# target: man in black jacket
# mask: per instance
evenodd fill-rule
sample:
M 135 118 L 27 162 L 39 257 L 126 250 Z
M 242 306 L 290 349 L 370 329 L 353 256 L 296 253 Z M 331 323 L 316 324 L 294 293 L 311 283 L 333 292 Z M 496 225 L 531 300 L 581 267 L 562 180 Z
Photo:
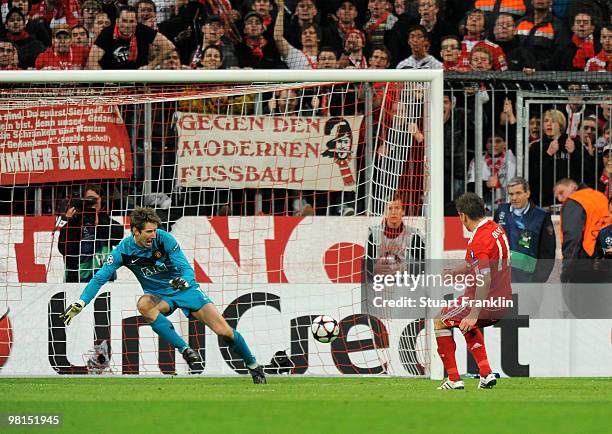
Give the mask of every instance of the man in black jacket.
M 85 186 L 83 198 L 72 199 L 65 215 L 67 223 L 61 228 L 58 243 L 58 249 L 65 259 L 65 282 L 88 282 L 96 271 L 104 264 L 110 251 L 124 238 L 124 230 L 121 224 L 110 218 L 109 214 L 101 209 L 102 202 L 101 191 L 101 186 L 89 184 Z

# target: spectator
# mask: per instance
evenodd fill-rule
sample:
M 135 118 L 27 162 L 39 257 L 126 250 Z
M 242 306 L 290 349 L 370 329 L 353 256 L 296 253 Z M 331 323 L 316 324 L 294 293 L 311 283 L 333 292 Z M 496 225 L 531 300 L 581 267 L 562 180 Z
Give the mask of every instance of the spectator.
M 466 33 L 462 42 L 462 50 L 460 60 L 464 67 L 469 68 L 470 62 L 470 53 L 475 46 L 483 46 L 491 52 L 493 62 L 492 64 L 493 70 L 499 71 L 503 71 L 507 69 L 507 64 L 504 52 L 500 46 L 483 37 L 483 33 L 485 29 L 485 15 L 483 10 L 475 9 L 468 12 L 466 19 L 466 23 L 465 27 Z
M 274 4 L 273 0 L 254 0 L 252 4 L 252 11 L 258 13 L 262 18 L 264 29 L 268 29 L 273 22 L 272 13 L 274 8 Z
M 32 16 L 40 15 L 44 21 L 50 28 L 54 28 L 56 25 L 63 24 L 67 24 L 72 27 L 80 23 L 81 9 L 81 4 L 79 0 L 48 1 L 41 1 L 36 4 L 32 3 Z M 36 5 L 37 11 L 33 10 Z
M 596 151 L 601 150 L 605 147 L 611 144 L 612 144 L 611 136 L 612 134 L 611 130 L 612 128 L 612 122 L 611 122 L 605 125 L 605 126 L 601 131 L 601 136 L 596 140 L 595 145 L 595 149 Z
M 493 61 L 491 52 L 486 48 L 482 46 L 474 47 L 470 53 L 470 69 L 473 71 L 491 71 Z
M 171 19 L 173 15 L 175 15 L 177 9 L 183 5 L 183 1 L 169 0 L 152 0 L 153 6 L 154 6 L 155 26 L 150 28 L 158 30 L 157 25 L 167 20 Z M 138 10 L 140 1 L 138 0 L 128 0 L 128 5 L 133 6 Z M 150 14 L 150 11 L 146 12 Z
M 494 42 L 500 46 L 505 55 L 509 70 L 516 71 L 522 71 L 528 73 L 534 72 L 537 65 L 537 61 L 533 54 L 519 43 L 518 39 L 515 35 L 515 26 L 514 15 L 507 13 L 500 13 L 493 28 Z
M 602 166 L 601 175 L 598 180 L 597 185 L 597 189 L 603 193 L 608 198 L 612 198 L 612 144 L 608 144 L 601 150 Z
M 88 282 L 96 271 L 103 266 L 111 250 L 122 240 L 124 233 L 123 226 L 111 218 L 109 214 L 102 207 L 101 186 L 92 184 L 84 186 L 84 193 L 82 198 L 72 198 L 65 214 L 66 224 L 61 228 L 58 243 L 58 249 L 65 259 L 65 282 Z
M 0 40 L 0 70 L 19 70 L 19 62 L 18 57 L 17 50 L 13 43 L 9 41 L 5 40 Z
M 563 22 L 550 12 L 552 0 L 532 0 L 533 11 L 517 22 L 516 32 L 520 43 L 531 51 L 538 61 L 537 70 L 549 70 L 554 69 L 554 65 L 551 64 L 551 60 L 555 58 L 557 50 L 560 51 L 566 50 L 569 43 L 569 39 L 568 32 Z
M 612 72 L 612 23 L 608 22 L 602 29 L 600 39 L 602 49 L 594 58 L 589 59 L 585 67 L 585 71 L 602 72 Z
M 137 22 L 148 27 L 152 29 L 157 30 L 157 10 L 155 2 L 152 0 L 138 0 L 135 5 L 137 12 Z
M 551 60 L 551 65 L 555 70 L 568 71 L 583 71 L 588 61 L 596 55 L 597 50 L 594 38 L 595 25 L 591 14 L 587 12 L 580 12 L 574 17 L 571 29 L 573 33 L 569 44 L 567 50 L 557 51 L 555 60 Z
M 566 133 L 572 138 L 578 135 L 580 125 L 584 117 L 586 108 L 582 96 L 576 95 L 568 96 L 568 104 L 566 105 L 567 125 Z M 580 92 L 581 88 L 580 85 L 575 84 L 571 84 L 567 87 L 569 92 Z
M 301 31 L 301 40 L 302 50 L 299 50 L 289 43 L 284 36 L 284 21 L 280 11 L 275 22 L 274 35 L 276 45 L 283 61 L 287 65 L 289 69 L 315 69 L 316 65 L 319 46 L 318 28 L 313 24 L 306 25 Z M 277 0 L 279 11 L 284 10 L 284 0 Z
M 34 68 L 35 61 L 39 54 L 45 50 L 44 44 L 30 35 L 25 29 L 25 17 L 19 8 L 12 8 L 7 14 L 5 22 L 6 31 L 4 38 L 13 43 L 17 50 L 19 61 L 19 67 L 23 69 Z
M 543 124 L 543 135 L 539 143 L 534 144 L 529 151 L 529 177 L 533 200 L 543 207 L 552 205 L 554 198 L 552 192 L 556 180 L 570 176 L 575 179 L 580 179 L 580 152 L 575 152 L 576 148 L 581 145 L 578 138 L 572 139 L 566 135 L 566 119 L 563 113 L 557 110 L 549 110 L 544 113 Z
M 51 38 L 46 26 L 42 19 L 43 17 L 38 14 L 38 7 L 36 11 L 33 10 L 33 5 L 30 4 L 30 0 L 8 0 L 8 6 L 9 10 L 12 8 L 19 8 L 24 15 L 26 22 L 25 27 L 25 31 L 29 33 L 31 36 L 40 41 L 47 47 L 51 45 Z
M 281 63 L 279 54 L 273 41 L 268 40 L 264 33 L 264 29 L 263 18 L 256 12 L 250 12 L 245 16 L 244 23 L 244 40 L 236 45 L 236 55 L 238 59 L 239 65 L 242 68 L 248 67 L 258 69 L 275 69 L 280 67 Z
M 89 33 L 85 27 L 81 25 L 76 25 L 71 30 L 71 45 L 81 47 L 87 48 L 88 52 L 91 45 L 90 42 Z
M 415 25 L 408 30 L 408 42 L 412 51 L 412 55 L 398 64 L 396 69 L 442 69 L 442 63 L 428 53 L 429 48 L 430 46 L 429 35 L 424 27 L 420 25 Z
M 90 46 L 94 44 L 97 38 L 104 29 L 110 27 L 112 23 L 107 13 L 105 12 L 99 12 L 95 16 L 91 30 L 89 31 L 90 39 Z
M 201 65 L 199 69 L 212 70 L 221 69 L 223 65 L 224 58 L 223 53 L 219 46 L 215 45 L 210 45 L 205 48 L 202 54 Z
M 596 134 L 597 130 L 597 122 L 595 116 L 591 115 L 583 119 L 579 128 L 578 134 L 574 134 L 574 137 L 578 136 L 583 146 L 583 153 L 587 155 L 584 156 L 591 159 L 595 156 L 597 136 Z M 586 164 L 584 169 L 590 172 L 594 169 L 594 161 L 590 161 L 591 164 Z
M 561 276 L 561 282 L 588 282 L 594 280 L 592 263 L 590 259 L 594 257 L 596 241 L 600 231 L 611 223 L 610 211 L 608 205 L 608 199 L 603 193 L 583 185 L 579 186 L 573 179 L 563 178 L 554 185 L 554 193 L 558 201 L 562 204 L 561 213 L 561 237 L 563 262 Z
M 100 3 L 95 0 L 85 0 L 82 4 L 81 11 L 82 9 L 82 25 L 86 28 L 90 35 L 95 35 L 96 37 L 100 30 L 99 28 L 98 33 L 94 33 L 94 23 L 98 14 L 103 13 L 103 10 Z M 95 42 L 95 37 L 91 42 Z M 105 16 L 108 18 L 108 15 Z M 109 24 L 110 26 L 110 19 Z
M 375 46 L 372 50 L 369 60 L 368 64 L 369 69 L 385 69 L 389 68 L 391 61 L 391 55 L 389 51 L 386 47 L 382 46 Z
M 456 196 L 464 191 L 465 163 L 464 140 L 465 140 L 464 123 L 465 118 L 463 108 L 455 106 L 456 99 L 454 95 L 445 93 L 443 101 L 444 143 L 444 203 L 448 205 Z
M 460 56 L 461 52 L 461 42 L 458 37 L 453 35 L 449 35 L 442 38 L 441 45 L 440 56 L 443 61 L 443 69 L 446 71 L 456 71 L 465 70 L 465 68 L 459 61 Z
M 396 194 L 386 205 L 383 223 L 370 228 L 367 244 L 367 252 L 365 258 L 366 281 L 371 284 L 374 280 L 374 275 L 387 275 L 406 272 L 410 274 L 419 274 L 424 267 L 425 253 L 425 246 L 424 239 L 417 228 L 411 227 L 404 224 L 405 207 L 401 194 Z
M 368 66 L 366 57 L 364 53 L 365 43 L 365 35 L 360 31 L 356 29 L 352 29 L 347 34 L 344 45 L 344 52 L 338 63 L 338 67 L 342 69 L 346 68 L 363 69 L 367 69 Z
M 357 28 L 358 10 L 356 4 L 356 0 L 345 0 L 340 2 L 330 23 L 323 28 L 323 40 L 335 49 L 337 53 L 343 52 L 347 35 L 352 30 Z
M 100 34 L 91 49 L 88 60 L 87 69 L 155 69 L 160 63 L 164 54 L 173 50 L 174 46 L 160 33 L 136 22 L 136 9 L 128 6 L 121 9 L 114 27 L 105 28 Z M 156 56 L 150 59 L 149 52 L 155 52 Z
M 307 26 L 316 25 L 318 12 L 317 6 L 314 0 L 297 0 L 294 13 L 293 14 L 286 24 L 284 36 L 290 44 L 296 47 L 300 47 L 303 41 L 300 39 L 300 35 Z M 285 9 L 277 2 L 279 12 L 277 15 L 277 21 L 279 17 L 284 19 L 284 14 L 281 12 Z
M 482 170 L 481 179 L 483 183 L 483 199 L 489 210 L 494 210 L 493 204 L 498 204 L 506 201 L 506 188 L 510 179 L 516 177 L 517 166 L 516 157 L 507 147 L 504 135 L 500 132 L 495 132 L 488 139 L 486 143 L 486 152 L 481 158 L 480 166 Z M 469 166 L 467 178 L 468 183 L 476 183 L 475 170 L 475 160 L 472 160 Z M 475 186 L 468 186 L 468 191 L 473 191 Z
M 337 55 L 333 48 L 327 46 L 321 48 L 318 55 L 317 60 L 317 69 L 338 69 L 338 62 Z
M 541 122 L 540 117 L 536 114 L 532 114 L 534 115 L 530 116 L 528 128 L 529 135 L 528 138 L 528 144 L 530 150 L 532 145 L 539 142 L 541 135 Z
M 159 69 L 164 70 L 177 70 L 190 69 L 189 67 L 181 64 L 181 60 L 177 50 L 173 50 L 166 54 L 159 66 Z M 171 174 L 170 178 L 173 176 Z M 163 166 L 166 167 L 166 165 Z
M 201 62 L 203 54 L 203 49 L 210 46 L 217 46 L 222 51 L 225 67 L 230 68 L 238 66 L 238 60 L 236 56 L 234 46 L 230 41 L 224 40 L 225 30 L 220 17 L 215 15 L 212 15 L 207 17 L 201 27 L 202 41 L 196 48 L 191 57 L 191 67 L 195 69 Z
M 612 122 L 612 98 L 608 98 L 605 102 L 601 103 L 596 106 L 596 111 L 595 115 L 597 118 L 598 131 L 603 131 L 608 124 Z
M 406 32 L 412 25 L 419 24 L 423 26 L 429 35 L 431 47 L 429 51 L 436 54 L 440 52 L 442 37 L 454 31 L 449 24 L 443 20 L 440 11 L 440 0 L 417 0 L 418 16 L 406 22 L 401 18 L 395 25 L 392 32 L 388 33 L 385 39 L 385 43 L 390 49 L 396 58 L 401 58 L 409 48 L 405 43 L 407 36 Z
M 38 70 L 44 69 L 59 70 L 75 70 L 83 69 L 87 62 L 89 48 L 78 46 L 71 46 L 71 27 L 65 24 L 55 26 L 53 33 L 52 46 L 38 56 L 35 65 Z
M 529 200 L 530 196 L 529 184 L 524 178 L 514 177 L 508 183 L 507 192 L 509 203 L 503 203 L 496 209 L 494 221 L 503 227 L 507 235 L 511 253 L 512 263 L 512 282 L 538 283 L 547 281 L 553 268 L 556 251 L 556 238 L 550 213 L 538 207 Z
M 388 0 L 368 0 L 368 8 L 370 15 L 369 20 L 365 23 L 364 28 L 368 44 L 372 46 L 377 45 L 383 45 L 385 41 L 385 33 L 392 29 L 398 20 L 396 16 L 389 11 L 390 4 Z

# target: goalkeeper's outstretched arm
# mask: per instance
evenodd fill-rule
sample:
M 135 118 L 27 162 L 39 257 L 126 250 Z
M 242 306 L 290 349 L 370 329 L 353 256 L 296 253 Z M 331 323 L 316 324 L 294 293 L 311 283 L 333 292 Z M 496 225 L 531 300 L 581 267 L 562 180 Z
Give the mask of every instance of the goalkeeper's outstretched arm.
M 92 279 L 87 285 L 83 291 L 78 301 L 71 304 L 60 317 L 66 326 L 70 325 L 74 317 L 79 314 L 86 305 L 90 303 L 104 284 L 109 281 L 118 268 L 120 268 L 122 264 L 122 259 L 121 254 L 117 251 L 121 244 L 111 252 L 106 262 L 102 268 L 96 272 Z

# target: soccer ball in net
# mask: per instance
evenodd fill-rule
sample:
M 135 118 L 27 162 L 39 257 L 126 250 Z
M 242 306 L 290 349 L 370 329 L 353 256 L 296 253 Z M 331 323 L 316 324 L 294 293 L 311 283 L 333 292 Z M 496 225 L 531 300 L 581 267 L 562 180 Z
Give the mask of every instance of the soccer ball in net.
M 330 343 L 338 337 L 339 333 L 339 326 L 336 320 L 329 316 L 321 315 L 315 318 L 311 326 L 311 330 L 313 335 L 316 340 L 322 343 Z

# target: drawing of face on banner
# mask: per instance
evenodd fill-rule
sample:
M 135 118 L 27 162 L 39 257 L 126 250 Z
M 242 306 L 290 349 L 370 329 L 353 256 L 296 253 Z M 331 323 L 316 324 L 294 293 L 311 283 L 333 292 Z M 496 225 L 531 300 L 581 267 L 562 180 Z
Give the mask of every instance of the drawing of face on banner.
M 326 157 L 333 158 L 340 161 L 345 160 L 350 157 L 352 144 L 352 132 L 350 124 L 345 119 L 337 117 L 332 117 L 326 122 L 324 129 L 324 134 L 332 138 L 325 143 L 327 148 L 322 155 Z

